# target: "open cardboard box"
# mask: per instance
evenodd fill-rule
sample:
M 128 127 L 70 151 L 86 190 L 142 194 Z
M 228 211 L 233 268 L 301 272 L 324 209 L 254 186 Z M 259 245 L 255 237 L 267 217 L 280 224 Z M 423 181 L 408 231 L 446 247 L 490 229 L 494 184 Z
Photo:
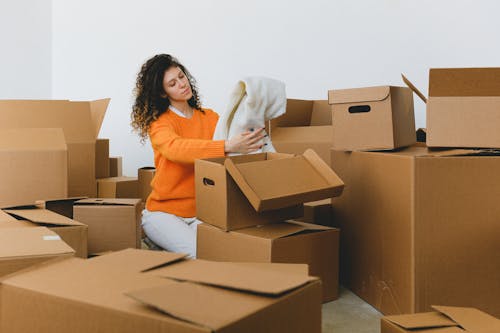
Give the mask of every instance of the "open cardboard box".
M 98 330 L 104 332 L 196 332 L 217 333 L 256 332 L 321 333 L 321 284 L 318 279 L 299 273 L 291 273 L 289 269 L 280 272 L 280 266 L 269 269 L 239 264 L 210 262 L 201 260 L 185 260 L 184 255 L 165 252 L 128 249 L 84 260 L 78 258 L 63 260 L 36 267 L 3 280 L 0 289 L 1 315 L 0 328 L 1 332 L 82 333 Z
M 110 99 L 103 99 L 94 101 L 43 100 L 0 100 L 0 130 L 8 129 L 37 128 L 62 128 L 67 147 L 68 161 L 68 183 L 67 196 L 81 196 L 96 197 L 95 150 L 96 140 Z M 34 199 L 47 199 L 50 197 L 38 196 Z M 57 197 L 64 197 L 60 193 Z
M 426 104 L 426 114 L 427 146 L 432 147 L 456 147 L 479 148 L 500 148 L 500 97 L 500 68 L 431 68 L 429 72 L 429 96 L 427 100 L 422 93 L 407 79 L 403 75 L 403 80 Z
M 444 306 L 431 306 L 437 312 L 431 312 L 381 317 L 381 333 L 431 333 L 435 332 L 452 333 L 465 333 L 470 332 L 493 333 L 500 332 L 500 320 L 474 308 L 468 308 Z

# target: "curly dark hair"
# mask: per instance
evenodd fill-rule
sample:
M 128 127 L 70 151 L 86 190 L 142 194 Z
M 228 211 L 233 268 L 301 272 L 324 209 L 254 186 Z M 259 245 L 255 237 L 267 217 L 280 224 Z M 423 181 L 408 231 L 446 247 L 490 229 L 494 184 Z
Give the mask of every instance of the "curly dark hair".
M 168 54 L 158 54 L 146 61 L 142 66 L 138 74 L 134 91 L 135 101 L 132 108 L 131 123 L 133 130 L 137 132 L 141 138 L 142 143 L 147 139 L 148 133 L 151 123 L 157 119 L 162 114 L 167 111 L 171 101 L 166 97 L 163 85 L 163 80 L 165 71 L 172 67 L 178 67 L 184 72 L 190 83 L 193 95 L 187 102 L 190 106 L 201 111 L 201 104 L 195 79 L 183 65 L 174 57 Z

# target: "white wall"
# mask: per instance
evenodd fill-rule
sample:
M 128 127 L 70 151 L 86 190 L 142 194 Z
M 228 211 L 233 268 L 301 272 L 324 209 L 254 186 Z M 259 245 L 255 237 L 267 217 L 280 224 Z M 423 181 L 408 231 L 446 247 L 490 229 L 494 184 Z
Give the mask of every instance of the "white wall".
M 133 87 L 139 66 L 150 56 L 161 52 L 175 54 L 197 78 L 205 106 L 223 113 L 229 92 L 237 80 L 247 75 L 263 75 L 284 80 L 289 98 L 327 99 L 327 89 L 383 85 L 403 85 L 399 74 L 403 72 L 426 94 L 429 67 L 482 66 L 500 66 L 499 20 L 500 2 L 481 0 L 472 1 L 452 0 L 431 1 L 374 0 L 257 0 L 251 1 L 217 0 L 161 1 L 103 0 L 53 0 L 53 97 L 75 99 L 113 98 L 100 135 L 111 139 L 111 154 L 124 156 L 124 173 L 134 176 L 138 167 L 153 164 L 150 145 L 142 146 L 129 126 Z M 415 97 L 417 127 L 425 127 L 425 106 Z
M 51 52 L 52 48 L 51 41 L 52 37 L 51 20 L 51 0 L 18 0 L 14 1 L 0 0 L 0 99 L 34 99 L 51 98 Z

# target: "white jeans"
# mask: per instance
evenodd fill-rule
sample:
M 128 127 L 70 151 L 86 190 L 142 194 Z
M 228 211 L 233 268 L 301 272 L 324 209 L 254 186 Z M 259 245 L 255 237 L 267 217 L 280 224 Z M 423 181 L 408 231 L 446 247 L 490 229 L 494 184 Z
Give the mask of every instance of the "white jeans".
M 202 222 L 193 217 L 189 218 L 179 217 L 175 215 L 158 211 L 149 211 L 145 209 L 142 212 L 142 225 L 144 232 L 150 240 L 167 251 L 172 252 L 186 253 L 191 258 L 196 258 L 196 241 L 197 225 Z

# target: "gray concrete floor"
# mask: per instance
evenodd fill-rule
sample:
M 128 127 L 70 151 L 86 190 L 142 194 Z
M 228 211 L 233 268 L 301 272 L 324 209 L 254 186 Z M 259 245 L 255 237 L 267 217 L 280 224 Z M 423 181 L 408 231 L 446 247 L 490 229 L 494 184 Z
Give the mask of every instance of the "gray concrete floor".
M 382 315 L 370 305 L 361 299 L 353 293 L 342 287 L 340 289 L 340 295 L 337 300 L 323 304 L 322 313 L 322 333 L 380 333 L 380 319 Z

